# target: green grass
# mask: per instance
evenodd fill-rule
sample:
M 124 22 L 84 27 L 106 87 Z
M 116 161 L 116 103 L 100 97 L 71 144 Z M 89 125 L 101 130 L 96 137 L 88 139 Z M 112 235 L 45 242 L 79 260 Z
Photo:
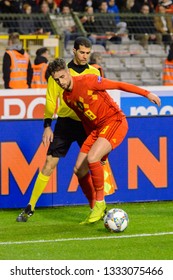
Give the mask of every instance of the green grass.
M 17 223 L 15 220 L 21 210 L 0 210 L 0 260 L 173 260 L 173 201 L 165 202 L 134 203 L 114 204 L 108 204 L 108 210 L 115 207 L 124 209 L 128 213 L 130 222 L 126 230 L 121 233 L 109 233 L 103 224 L 103 220 L 91 225 L 79 225 L 79 222 L 83 220 L 88 213 L 88 206 L 71 206 L 51 208 L 42 208 L 36 209 L 34 216 L 29 219 L 27 223 Z M 164 232 L 171 234 L 156 235 Z

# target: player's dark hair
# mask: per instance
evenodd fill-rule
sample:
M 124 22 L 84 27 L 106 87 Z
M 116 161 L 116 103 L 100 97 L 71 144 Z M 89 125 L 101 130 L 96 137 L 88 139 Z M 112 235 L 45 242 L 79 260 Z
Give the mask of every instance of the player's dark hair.
M 92 46 L 91 42 L 88 38 L 81 36 L 79 38 L 78 36 L 74 42 L 74 47 L 77 51 L 78 50 L 80 46 L 84 46 L 88 48 L 91 48 Z
M 61 58 L 56 58 L 56 59 L 49 63 L 48 67 L 48 71 L 51 76 L 52 74 L 53 73 L 54 73 L 58 71 L 63 70 L 67 68 L 65 60 Z

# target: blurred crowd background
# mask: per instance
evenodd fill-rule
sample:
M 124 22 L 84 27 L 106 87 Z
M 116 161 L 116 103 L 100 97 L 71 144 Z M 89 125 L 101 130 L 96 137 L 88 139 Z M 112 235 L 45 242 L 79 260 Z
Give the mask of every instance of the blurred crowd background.
M 85 36 L 90 39 L 93 45 L 92 52 L 99 52 L 102 56 L 102 65 L 106 77 L 119 80 L 128 81 L 138 85 L 163 85 L 162 77 L 163 65 L 169 53 L 173 37 L 173 4 L 171 0 L 109 0 L 105 1 L 97 0 L 30 0 L 26 1 L 0 0 L 0 54 L 1 58 L 0 63 L 2 63 L 2 58 L 6 48 L 9 34 L 13 32 L 19 33 L 21 41 L 24 43 L 24 48 L 29 54 L 33 63 L 37 49 L 48 46 L 50 54 L 50 59 L 56 56 L 62 56 L 69 61 L 72 57 L 73 42 L 77 36 Z M 2 86 L 2 74 L 0 71 L 0 83 Z M 54 39 L 59 40 L 53 42 L 45 39 Z M 58 53 L 56 47 L 55 42 L 58 42 Z

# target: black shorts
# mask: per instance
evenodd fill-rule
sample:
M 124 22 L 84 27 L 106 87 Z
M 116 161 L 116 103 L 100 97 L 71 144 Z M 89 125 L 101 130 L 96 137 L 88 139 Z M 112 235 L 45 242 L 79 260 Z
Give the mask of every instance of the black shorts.
M 68 117 L 58 117 L 54 130 L 54 135 L 53 142 L 50 143 L 47 153 L 47 155 L 51 155 L 54 157 L 65 157 L 72 143 L 76 141 L 78 144 L 80 148 L 87 137 L 81 121 L 76 121 Z

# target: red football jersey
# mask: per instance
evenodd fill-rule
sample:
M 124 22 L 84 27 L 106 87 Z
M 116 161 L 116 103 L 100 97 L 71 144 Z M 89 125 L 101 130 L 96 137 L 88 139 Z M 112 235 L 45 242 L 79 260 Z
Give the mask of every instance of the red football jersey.
M 114 81 L 94 75 L 90 74 L 86 75 L 72 77 L 73 81 L 73 87 L 72 91 L 64 91 L 63 96 L 64 100 L 69 107 L 73 109 L 81 120 L 85 128 L 88 132 L 94 129 L 100 129 L 114 119 L 120 121 L 124 114 L 117 104 L 105 90 L 117 89 L 129 92 L 138 94 L 143 96 L 147 96 L 150 92 L 134 85 L 122 82 Z

